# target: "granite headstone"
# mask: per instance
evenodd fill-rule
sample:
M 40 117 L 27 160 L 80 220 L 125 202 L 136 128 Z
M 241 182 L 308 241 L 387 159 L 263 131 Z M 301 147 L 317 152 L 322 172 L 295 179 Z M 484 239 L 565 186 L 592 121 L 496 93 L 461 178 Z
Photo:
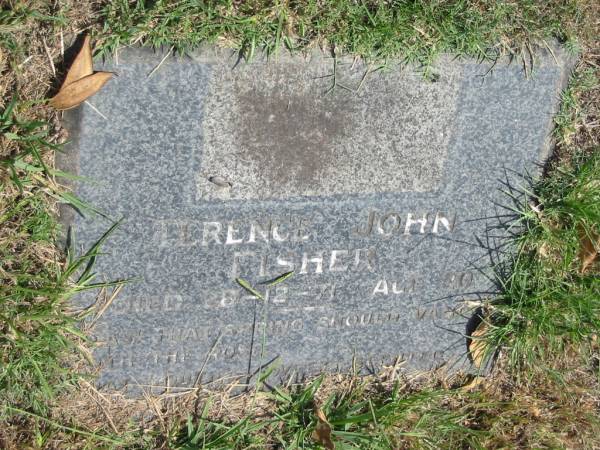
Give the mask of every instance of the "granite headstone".
M 402 361 L 408 370 L 461 365 L 465 359 L 465 327 L 470 313 L 466 303 L 491 295 L 494 288 L 489 278 L 489 247 L 482 238 L 504 213 L 500 206 L 509 202 L 502 189 L 548 156 L 552 120 L 571 62 L 558 50 L 538 54 L 533 74 L 528 78 L 519 64 L 500 60 L 494 65 L 442 57 L 427 79 L 420 70 L 391 63 L 379 70 L 347 58 L 334 59 L 326 55 L 288 56 L 238 63 L 236 55 L 223 50 L 206 50 L 184 58 L 166 57 L 146 50 L 128 49 L 102 67 L 118 74 L 91 100 L 66 117 L 72 140 L 59 164 L 84 178 L 75 188 L 75 193 L 107 216 L 62 210 L 64 221 L 74 229 L 79 249 L 90 247 L 116 219 L 124 220 L 106 243 L 94 269 L 99 281 L 132 278 L 95 324 L 91 334 L 98 344 L 95 355 L 101 368 L 98 385 L 185 388 L 200 382 L 253 375 L 270 363 L 279 379 L 350 368 L 354 361 L 363 371 Z M 265 297 L 261 301 L 235 280 L 244 279 Z M 292 271 L 288 279 L 270 286 L 268 282 Z M 83 304 L 92 300 L 89 294 L 74 300 Z

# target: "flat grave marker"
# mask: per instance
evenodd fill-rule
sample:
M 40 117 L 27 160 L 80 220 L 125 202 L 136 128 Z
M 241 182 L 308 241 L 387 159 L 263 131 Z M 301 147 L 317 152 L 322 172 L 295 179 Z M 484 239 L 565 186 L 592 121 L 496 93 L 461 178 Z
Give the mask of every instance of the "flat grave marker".
M 335 61 L 337 90 L 330 90 L 334 60 L 324 55 L 286 56 L 235 65 L 236 55 L 211 49 L 185 59 L 169 58 L 149 77 L 164 55 L 131 48 L 102 67 L 118 74 L 90 102 L 66 116 L 72 142 L 59 162 L 62 167 L 87 179 L 77 183 L 75 193 L 111 218 L 62 210 L 63 221 L 74 227 L 77 245 L 87 249 L 118 218 L 124 221 L 106 243 L 94 269 L 102 280 L 136 278 L 125 286 L 92 330 L 100 369 L 99 386 L 185 387 L 234 376 L 250 377 L 266 364 L 275 364 L 280 379 L 348 369 L 354 360 L 366 371 L 404 359 L 408 370 L 438 366 L 465 367 L 465 327 L 470 313 L 464 302 L 492 295 L 488 250 L 481 240 L 504 213 L 499 205 L 510 203 L 502 189 L 548 156 L 553 118 L 571 63 L 559 50 L 538 55 L 533 78 L 527 80 L 520 65 L 501 62 L 493 66 L 443 57 L 434 68 L 435 80 L 426 80 L 418 70 L 392 65 L 364 76 L 369 67 L 342 58 Z M 244 279 L 265 297 L 260 301 L 235 280 Z M 266 282 L 293 271 L 285 281 L 269 286 Z M 89 294 L 76 300 L 82 304 L 92 301 Z

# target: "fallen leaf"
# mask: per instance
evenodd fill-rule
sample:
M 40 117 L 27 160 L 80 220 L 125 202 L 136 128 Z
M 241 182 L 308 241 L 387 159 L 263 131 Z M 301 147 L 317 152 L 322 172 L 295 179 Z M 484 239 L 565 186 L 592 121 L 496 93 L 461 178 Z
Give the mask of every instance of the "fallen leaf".
M 89 35 L 86 34 L 82 47 L 74 60 L 58 93 L 49 102 L 50 105 L 59 110 L 65 110 L 75 107 L 100 90 L 105 83 L 114 75 L 110 72 L 93 72 L 93 65 L 92 54 Z
M 318 422 L 312 436 L 315 441 L 319 444 L 324 446 L 328 450 L 334 450 L 335 446 L 332 440 L 331 433 L 331 427 L 327 420 L 326 416 L 320 408 L 316 408 L 316 413 L 318 420 Z
M 538 407 L 534 405 L 531 408 L 530 406 L 530 411 L 532 415 L 534 418 L 538 418 L 541 417 L 542 413 L 542 410 Z
M 467 392 L 477 387 L 485 381 L 485 378 L 480 376 L 475 376 L 471 381 L 460 388 L 463 391 Z
M 72 108 L 78 105 L 99 91 L 102 86 L 114 75 L 110 72 L 96 72 L 61 88 L 57 95 L 50 99 L 50 105 L 59 110 L 64 110 Z
M 68 71 L 65 79 L 61 88 L 61 90 L 72 83 L 92 74 L 93 72 L 93 65 L 90 41 L 90 36 L 86 35 L 82 46 Z
M 550 254 L 550 247 L 548 243 L 546 242 L 544 242 L 538 249 L 538 254 L 543 258 L 548 258 L 548 257 Z
M 477 328 L 472 332 L 470 336 L 469 351 L 471 359 L 476 368 L 481 368 L 485 358 L 487 351 L 487 345 L 486 341 L 482 337 L 488 332 L 489 326 L 485 322 L 481 322 Z
M 581 273 L 585 273 L 598 257 L 600 245 L 600 236 L 593 233 L 585 233 L 585 232 L 581 234 L 580 242 L 581 246 L 580 255 L 579 255 L 581 262 Z

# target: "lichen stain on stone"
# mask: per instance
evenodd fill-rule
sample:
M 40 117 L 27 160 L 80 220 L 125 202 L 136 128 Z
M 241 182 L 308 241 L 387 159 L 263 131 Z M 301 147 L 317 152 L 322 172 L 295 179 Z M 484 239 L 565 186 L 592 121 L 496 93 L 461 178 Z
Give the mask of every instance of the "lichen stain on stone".
M 242 160 L 250 160 L 255 167 L 263 168 L 262 176 L 272 189 L 289 189 L 295 192 L 309 190 L 319 184 L 323 175 L 334 168 L 340 156 L 340 148 L 332 144 L 348 136 L 348 130 L 352 128 L 351 120 L 354 115 L 340 113 L 340 102 L 333 103 L 331 96 L 317 96 L 313 94 L 297 95 L 282 95 L 282 93 L 268 93 L 255 91 L 238 95 L 238 105 L 244 112 L 244 119 L 235 130 L 238 155 Z

